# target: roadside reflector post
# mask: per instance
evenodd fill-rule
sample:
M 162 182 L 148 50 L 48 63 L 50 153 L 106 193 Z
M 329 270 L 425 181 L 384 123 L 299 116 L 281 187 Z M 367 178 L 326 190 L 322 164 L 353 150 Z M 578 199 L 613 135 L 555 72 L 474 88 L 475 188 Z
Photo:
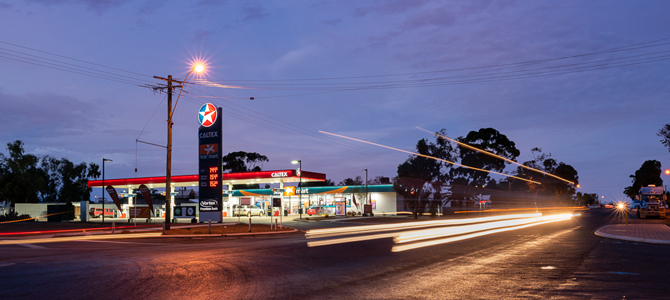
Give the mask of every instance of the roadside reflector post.
M 165 225 L 165 221 L 163 221 L 163 225 L 162 232 L 163 230 L 163 235 L 165 235 L 165 229 L 166 231 Z
M 247 232 L 251 232 L 252 222 L 251 224 L 252 220 L 251 222 L 251 216 L 249 216 L 249 231 Z
M 115 234 L 115 221 L 113 221 L 112 224 L 112 234 Z
M 211 220 L 208 221 L 209 234 L 211 234 Z
M 276 218 L 275 220 L 275 231 L 278 230 L 277 224 L 278 220 Z

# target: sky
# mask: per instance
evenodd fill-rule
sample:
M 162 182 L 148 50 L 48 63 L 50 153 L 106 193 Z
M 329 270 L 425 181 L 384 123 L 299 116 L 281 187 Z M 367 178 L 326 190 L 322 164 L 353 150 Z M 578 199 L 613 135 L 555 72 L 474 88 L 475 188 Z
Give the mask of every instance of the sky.
M 532 159 L 531 149 L 537 147 L 577 169 L 582 192 L 600 194 L 611 200 L 623 198 L 622 189 L 631 184 L 630 176 L 647 160 L 660 160 L 664 169 L 670 167 L 670 154 L 656 134 L 669 121 L 670 67 L 669 1 L 656 1 L 196 1 L 50 0 L 0 1 L 0 144 L 22 139 L 27 153 L 65 157 L 74 162 L 101 163 L 103 157 L 114 161 L 106 164 L 106 179 L 165 175 L 165 149 L 135 141 L 166 145 L 166 96 L 147 87 L 162 83 L 153 76 L 184 78 L 197 61 L 206 61 L 206 74 L 191 75 L 174 112 L 172 175 L 197 173 L 197 111 L 205 102 L 224 107 L 224 153 L 235 151 L 257 152 L 270 158 L 262 167 L 266 170 L 292 169 L 291 160 L 300 159 L 304 170 L 324 173 L 335 182 L 357 176 L 393 176 L 408 154 L 318 133 L 325 131 L 410 151 L 421 138 L 434 139 L 416 126 L 435 132 L 443 128 L 452 139 L 483 128 L 493 127 L 513 141 L 521 152 L 518 162 Z

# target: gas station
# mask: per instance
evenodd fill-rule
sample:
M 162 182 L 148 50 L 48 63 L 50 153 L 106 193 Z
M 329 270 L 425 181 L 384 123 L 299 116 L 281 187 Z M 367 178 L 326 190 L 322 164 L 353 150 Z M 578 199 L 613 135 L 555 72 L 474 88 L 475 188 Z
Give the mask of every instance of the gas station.
M 222 173 L 222 139 L 223 131 L 221 118 L 223 110 L 207 102 L 200 108 L 199 115 L 200 126 L 198 130 L 198 174 L 174 176 L 170 174 L 170 147 L 168 142 L 168 167 L 166 176 L 134 178 L 108 179 L 88 181 L 88 188 L 101 188 L 109 194 L 119 210 L 118 217 L 129 219 L 146 218 L 148 222 L 153 218 L 172 216 L 173 223 L 178 218 L 189 218 L 203 222 L 207 221 L 220 222 L 226 217 L 234 216 L 236 207 L 250 205 L 263 209 L 264 213 L 272 216 L 308 213 L 311 205 L 313 214 L 328 214 L 343 216 L 348 212 L 359 214 L 367 213 L 371 215 L 376 212 L 391 213 L 397 212 L 396 201 L 397 196 L 392 185 L 328 187 L 324 186 L 304 187 L 304 183 L 326 182 L 326 174 L 293 169 L 230 173 Z M 198 193 L 197 202 L 175 205 L 175 189 L 180 187 L 197 187 Z M 153 209 L 152 198 L 148 191 L 154 188 L 165 188 L 166 204 Z M 265 189 L 242 189 L 234 190 L 232 186 L 251 185 L 265 186 Z M 136 192 L 139 189 L 148 206 L 137 205 Z M 121 205 L 116 188 L 128 190 L 119 194 L 128 198 L 128 203 Z M 299 184 L 285 186 L 286 183 L 303 183 Z M 279 188 L 266 188 L 272 185 Z

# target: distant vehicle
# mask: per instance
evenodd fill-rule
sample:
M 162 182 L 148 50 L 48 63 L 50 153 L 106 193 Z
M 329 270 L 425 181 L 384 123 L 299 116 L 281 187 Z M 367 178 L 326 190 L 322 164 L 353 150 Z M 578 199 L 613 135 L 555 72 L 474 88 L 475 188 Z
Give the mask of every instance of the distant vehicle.
M 89 215 L 93 218 L 98 218 L 102 216 L 103 214 L 103 209 L 101 208 L 90 208 L 89 213 Z M 104 211 L 104 216 L 107 217 L 114 217 L 115 213 L 115 210 L 112 208 L 105 208 Z
M 233 216 L 237 216 L 237 215 L 250 217 L 255 215 L 260 216 L 264 216 L 265 212 L 259 207 L 255 205 L 239 205 L 241 206 L 236 206 L 233 211 Z
M 311 206 L 307 209 L 306 214 L 309 215 L 314 215 L 321 214 L 322 210 L 323 209 L 319 206 Z
M 610 204 L 607 204 L 603 207 L 606 208 L 614 208 L 614 205 Z
M 637 210 L 637 214 L 640 219 L 643 219 L 649 217 L 658 217 L 662 219 L 666 219 L 666 195 L 665 190 L 661 187 L 657 187 L 653 185 L 649 185 L 648 187 L 642 187 L 639 192 L 637 196 L 637 200 L 639 200 L 639 206 Z M 635 206 L 638 205 L 636 200 Z

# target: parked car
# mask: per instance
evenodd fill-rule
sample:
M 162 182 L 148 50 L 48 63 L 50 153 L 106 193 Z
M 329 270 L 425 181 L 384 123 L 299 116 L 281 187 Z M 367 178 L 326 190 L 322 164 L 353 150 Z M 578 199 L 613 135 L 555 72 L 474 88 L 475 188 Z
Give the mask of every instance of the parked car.
M 322 212 L 322 207 L 318 206 L 311 206 L 307 209 L 306 214 L 309 215 L 314 215 L 321 214 Z
M 239 205 L 241 206 L 236 206 L 233 211 L 233 216 L 237 216 L 238 214 L 241 216 L 246 216 L 250 217 L 255 215 L 260 216 L 264 216 L 265 212 L 259 207 L 255 205 Z
M 90 208 L 89 213 L 89 214 L 92 218 L 96 218 L 101 217 L 103 213 L 103 209 L 101 208 Z M 105 208 L 104 211 L 104 216 L 107 217 L 114 217 L 115 213 L 115 210 L 112 208 Z

